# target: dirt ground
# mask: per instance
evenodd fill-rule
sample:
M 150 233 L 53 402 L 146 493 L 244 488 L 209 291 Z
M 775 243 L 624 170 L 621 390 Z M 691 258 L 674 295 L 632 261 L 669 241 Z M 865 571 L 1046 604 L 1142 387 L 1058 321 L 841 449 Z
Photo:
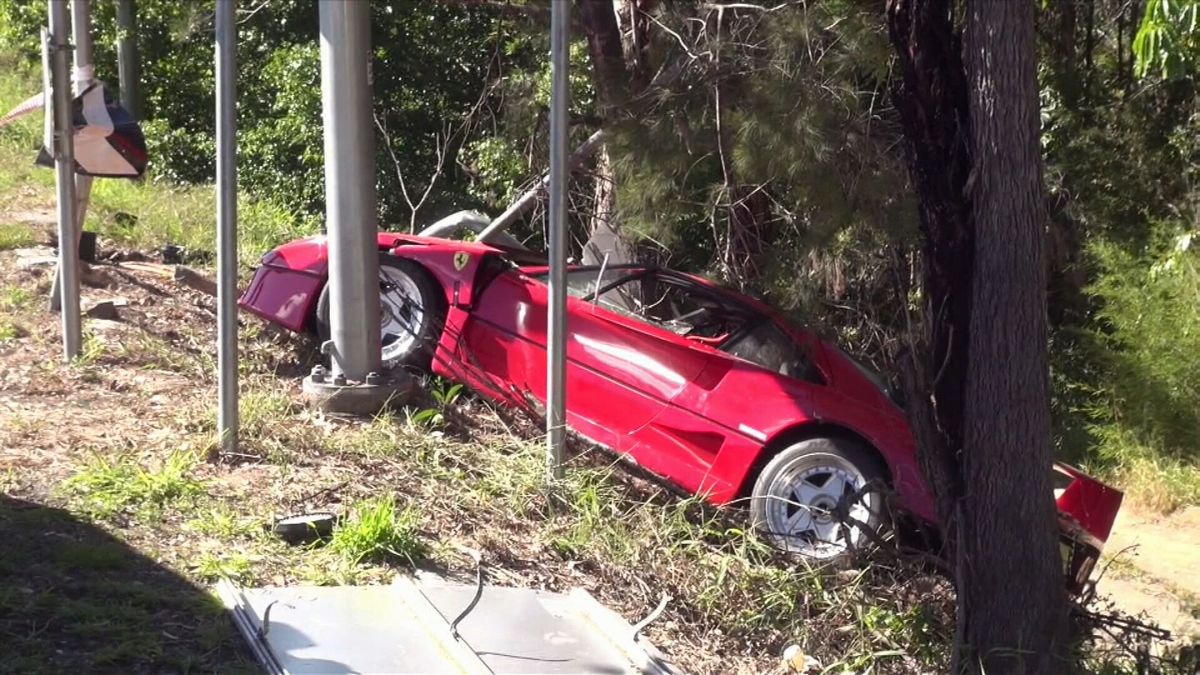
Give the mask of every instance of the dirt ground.
M 1106 547 L 1106 556 L 1111 562 L 1098 583 L 1098 591 L 1109 596 L 1117 606 L 1132 614 L 1144 614 L 1183 640 L 1200 638 L 1200 507 L 1190 506 L 1167 515 L 1147 513 L 1138 509 L 1136 505 L 1125 505 L 1120 513 Z

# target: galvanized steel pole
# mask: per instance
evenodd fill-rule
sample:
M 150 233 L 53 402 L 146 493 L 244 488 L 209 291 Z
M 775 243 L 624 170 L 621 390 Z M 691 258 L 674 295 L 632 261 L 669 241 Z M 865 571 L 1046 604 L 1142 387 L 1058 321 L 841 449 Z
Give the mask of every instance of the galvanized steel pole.
M 239 426 L 238 388 L 237 291 L 237 269 L 238 263 L 237 232 L 236 129 L 236 0 L 217 0 L 215 21 L 216 37 L 215 53 L 216 69 L 216 126 L 217 254 L 218 336 L 217 343 L 218 365 L 218 433 L 222 451 L 236 452 Z
M 58 262 L 59 292 L 63 340 L 63 356 L 68 362 L 79 354 L 81 343 L 81 331 L 79 306 L 78 245 L 74 226 L 75 184 L 72 111 L 68 52 L 71 46 L 68 39 L 70 19 L 66 0 L 49 0 L 50 49 L 54 148 L 56 163 L 56 181 L 59 255 Z
M 74 41 L 74 70 L 72 78 L 74 85 L 74 94 L 78 95 L 94 81 L 93 53 L 90 29 L 90 0 L 72 0 L 70 18 L 72 25 L 71 31 Z M 75 174 L 74 179 L 75 184 L 72 228 L 77 251 L 90 197 L 92 177 Z M 53 283 L 50 301 L 50 310 L 61 311 L 60 275 L 56 277 Z
M 319 7 L 321 72 L 324 134 L 326 204 L 329 257 L 330 310 L 332 345 L 327 346 L 335 381 L 342 377 L 362 382 L 369 373 L 380 371 L 381 359 L 380 330 L 380 296 L 376 212 L 374 143 L 369 76 L 370 38 L 370 2 L 321 0 Z
M 72 11 L 73 34 L 75 45 L 73 81 L 75 96 L 79 95 L 95 81 L 90 15 L 91 0 L 72 0 Z M 89 204 L 93 177 L 84 175 L 76 175 L 75 236 L 77 241 L 81 236 Z
M 139 68 L 137 41 L 136 9 L 134 0 L 117 0 L 117 40 L 116 44 L 118 63 L 118 72 L 121 104 L 136 121 L 141 119 Z
M 549 207 L 549 279 L 550 295 L 548 315 L 547 447 L 547 475 L 550 480 L 562 479 L 566 435 L 565 420 L 566 379 L 565 356 L 566 334 L 566 249 L 567 229 L 566 216 L 568 103 L 569 93 L 568 70 L 568 49 L 571 2 L 553 2 L 551 16 L 551 69 Z

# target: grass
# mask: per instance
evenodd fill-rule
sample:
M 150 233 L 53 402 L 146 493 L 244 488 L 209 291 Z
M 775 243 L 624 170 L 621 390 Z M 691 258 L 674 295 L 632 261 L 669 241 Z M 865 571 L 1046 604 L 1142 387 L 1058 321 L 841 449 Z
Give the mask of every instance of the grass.
M 0 634 L 4 635 L 4 659 L 0 661 L 0 673 L 30 675 L 69 672 L 255 672 L 253 658 L 241 649 L 239 639 L 220 606 L 210 594 L 168 571 L 124 542 L 68 512 L 0 495 L 0 540 L 18 544 L 0 547 Z
M 35 232 L 25 225 L 17 223 L 0 224 L 0 251 L 13 249 L 31 246 L 39 242 Z
M 1200 470 L 1192 464 L 1166 457 L 1134 453 L 1129 453 L 1116 467 L 1106 470 L 1113 482 L 1124 487 L 1131 502 L 1157 512 L 1168 513 L 1186 506 L 1200 505 Z
M 419 530 L 420 514 L 412 505 L 398 510 L 394 496 L 389 495 L 360 502 L 353 507 L 351 518 L 337 527 L 329 544 L 329 549 L 354 565 L 368 559 L 379 559 L 391 556 L 412 565 L 424 559 L 428 553 L 429 547 L 422 539 Z
M 198 461 L 194 454 L 182 451 L 169 454 L 157 468 L 147 468 L 128 457 L 110 458 L 98 455 L 89 460 L 77 473 L 63 484 L 63 489 L 73 498 L 79 509 L 95 517 L 108 518 L 124 513 L 140 514 L 145 517 L 153 517 L 161 513 L 162 509 L 176 502 L 193 499 L 202 492 L 202 484 L 189 476 Z

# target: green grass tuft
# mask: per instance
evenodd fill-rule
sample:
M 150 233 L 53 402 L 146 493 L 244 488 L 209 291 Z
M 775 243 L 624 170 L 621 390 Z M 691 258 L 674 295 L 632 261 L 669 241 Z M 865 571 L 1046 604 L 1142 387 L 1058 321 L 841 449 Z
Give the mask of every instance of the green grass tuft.
M 31 246 L 37 243 L 38 239 L 36 233 L 27 226 L 19 223 L 9 223 L 5 224 L 0 224 L 0 251 L 13 249 Z
M 428 555 L 429 547 L 421 538 L 419 528 L 421 517 L 417 510 L 410 506 L 398 511 L 394 496 L 387 496 L 360 502 L 353 507 L 353 516 L 336 528 L 329 544 L 330 549 L 354 564 L 373 559 L 385 559 L 390 556 L 414 565 Z
M 128 458 L 109 459 L 100 456 L 91 460 L 63 485 L 64 490 L 76 500 L 81 508 L 96 517 L 107 518 L 125 511 L 133 511 L 154 514 L 173 503 L 193 499 L 202 492 L 202 484 L 189 475 L 198 463 L 196 456 L 187 452 L 175 452 L 168 456 L 157 469 L 148 469 Z

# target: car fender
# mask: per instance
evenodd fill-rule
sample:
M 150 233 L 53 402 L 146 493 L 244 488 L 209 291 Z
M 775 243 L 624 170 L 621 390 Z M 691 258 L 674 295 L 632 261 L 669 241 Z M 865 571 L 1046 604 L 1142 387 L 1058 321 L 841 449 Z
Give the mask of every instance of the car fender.
M 294 332 L 312 331 L 317 302 L 328 278 L 328 243 L 325 235 L 316 235 L 284 244 L 266 253 L 238 303 L 241 308 Z M 448 305 L 469 308 L 474 295 L 473 282 L 484 260 L 500 251 L 482 244 L 418 237 L 395 233 L 381 232 L 377 234 L 377 248 L 418 262 L 430 272 L 445 291 Z
M 923 478 L 917 463 L 915 443 L 903 420 L 881 420 L 878 415 L 866 409 L 857 412 L 854 407 L 845 405 L 826 405 L 813 401 L 806 420 L 791 419 L 760 431 L 763 437 L 757 456 L 750 462 L 743 461 L 747 469 L 741 481 L 743 491 L 747 492 L 761 469 L 774 454 L 791 443 L 804 438 L 824 436 L 841 436 L 859 440 L 877 453 L 885 465 L 900 508 L 928 522 L 936 522 L 936 503 Z
M 239 307 L 264 319 L 294 332 L 304 332 L 311 329 L 310 319 L 313 315 L 317 299 L 326 282 L 327 272 L 327 246 L 323 234 L 283 244 L 264 255 L 249 284 L 238 300 Z

